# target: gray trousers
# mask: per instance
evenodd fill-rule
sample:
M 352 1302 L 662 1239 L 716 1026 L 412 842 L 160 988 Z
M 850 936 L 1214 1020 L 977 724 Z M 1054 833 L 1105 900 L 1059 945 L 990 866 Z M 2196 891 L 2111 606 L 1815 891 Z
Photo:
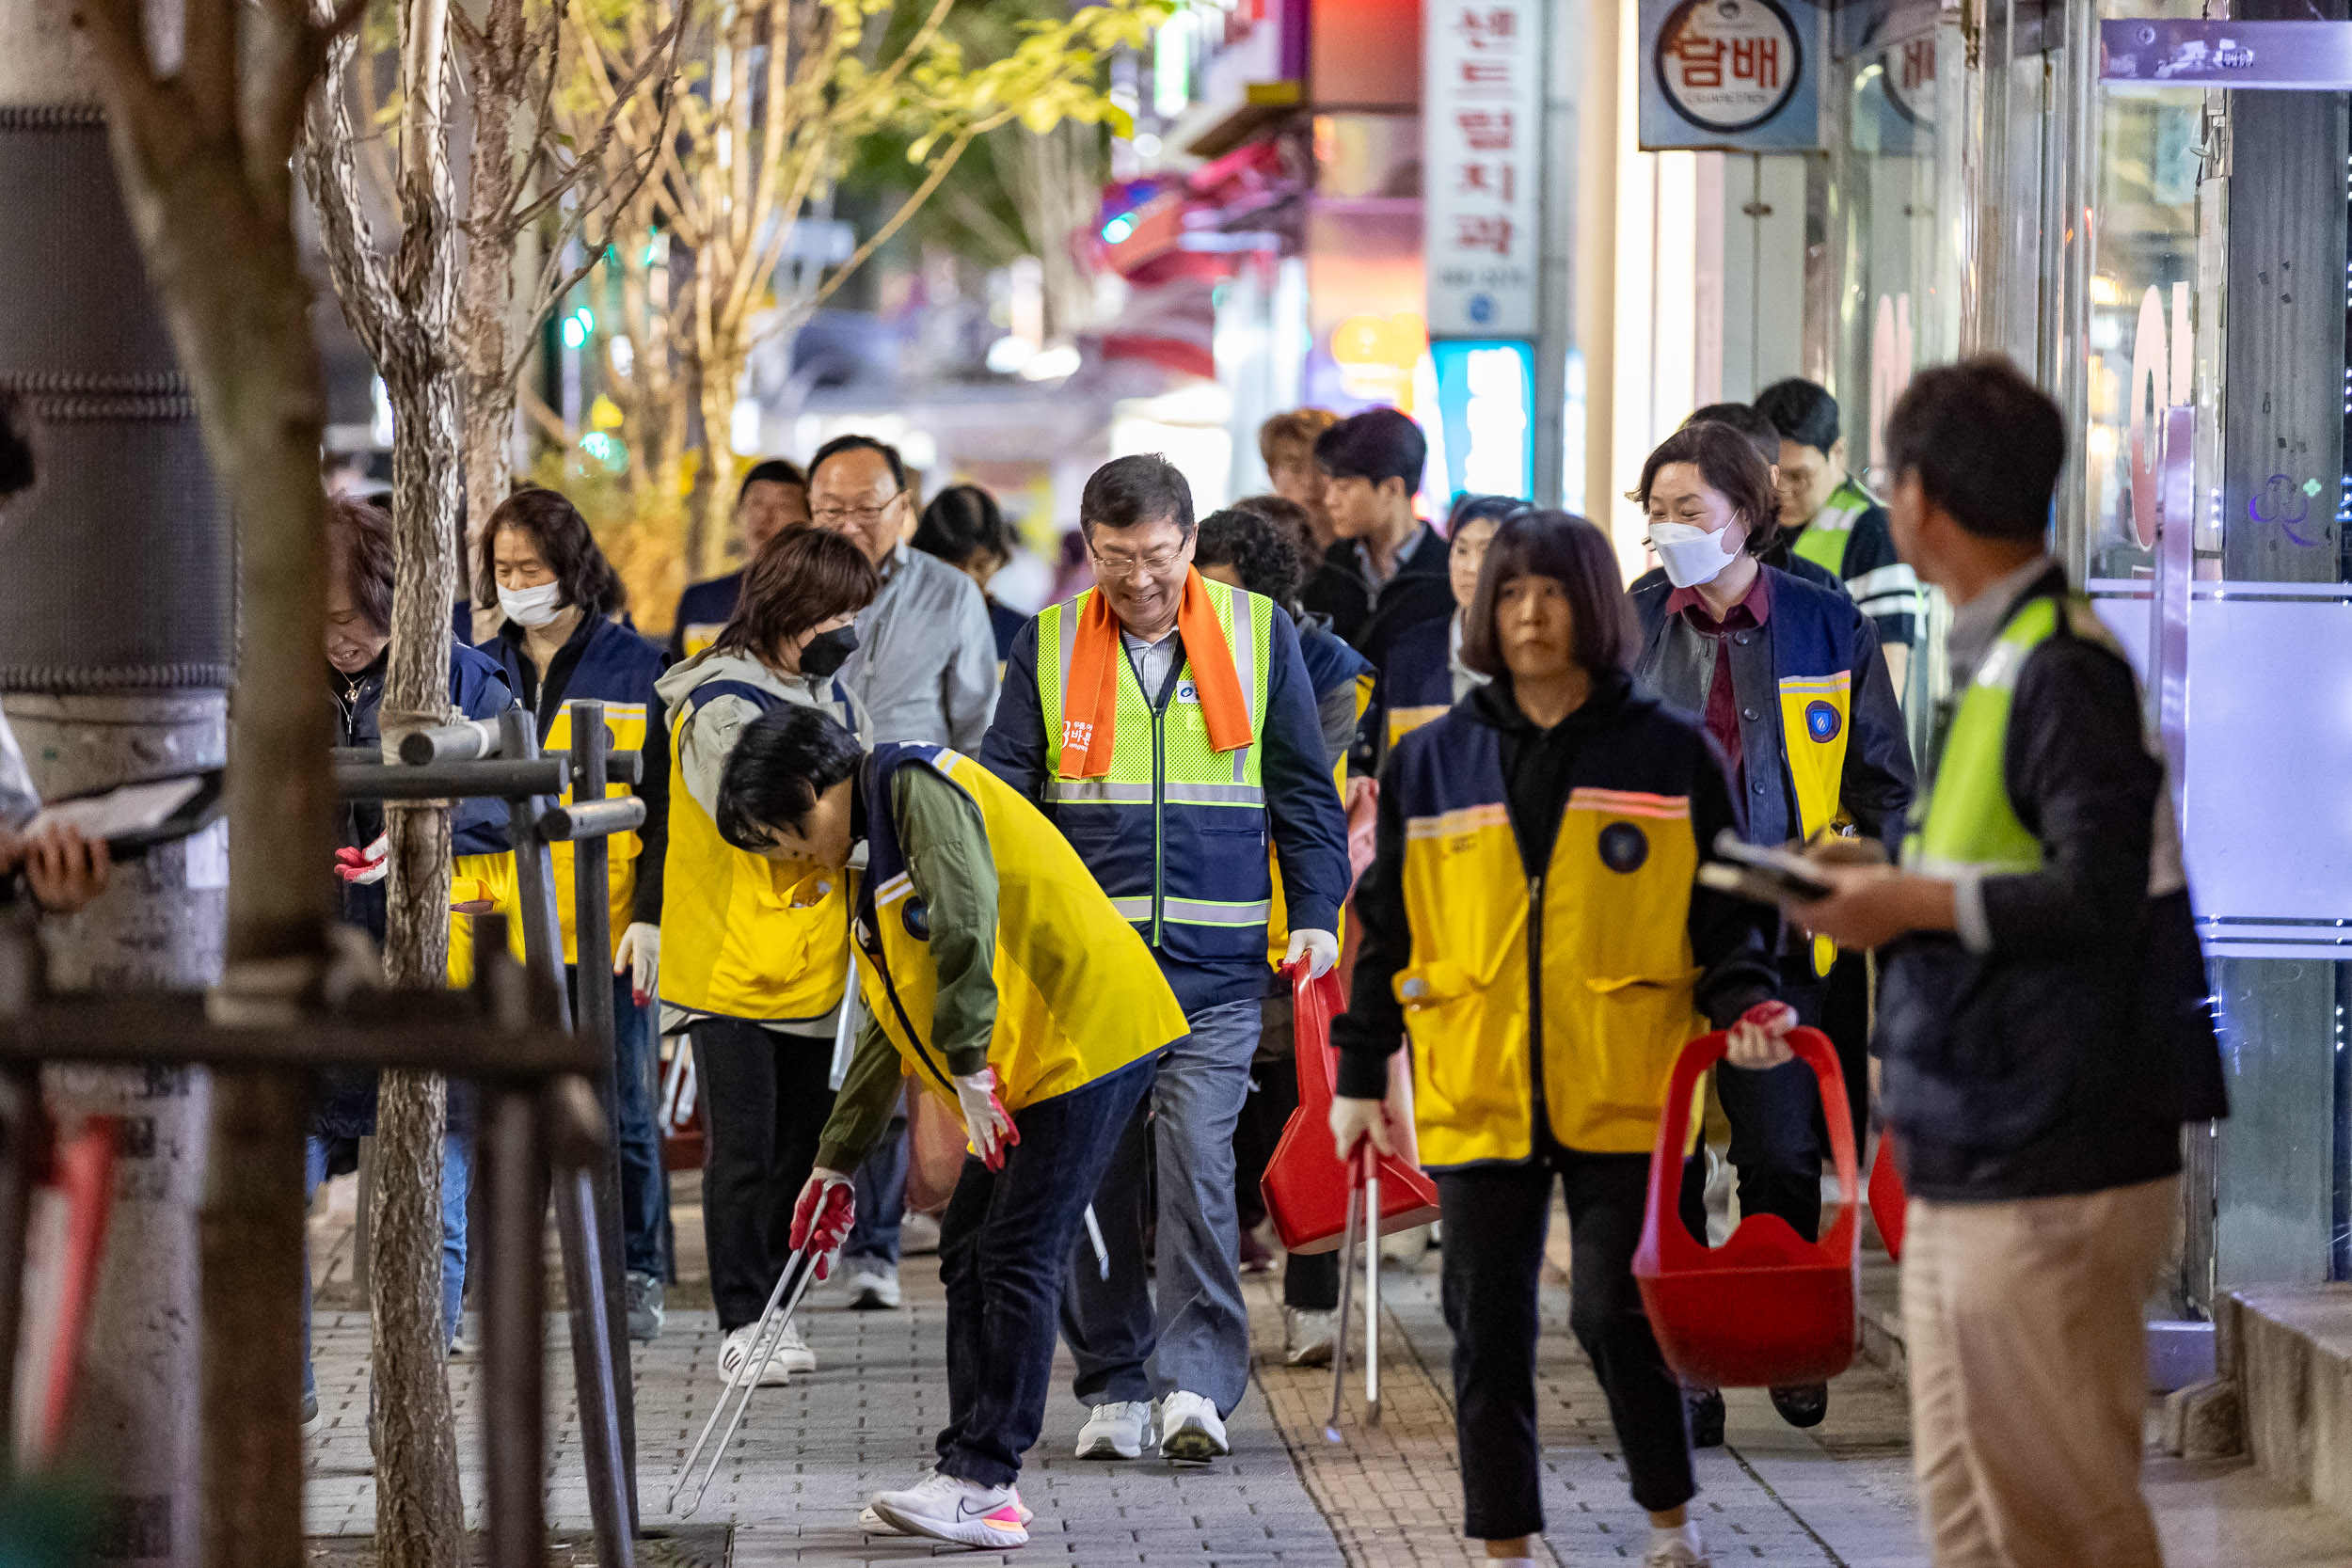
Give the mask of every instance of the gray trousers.
M 1090 1241 L 1082 1234 L 1072 1248 L 1070 1283 L 1061 1307 L 1061 1330 L 1077 1364 L 1074 1393 L 1083 1405 L 1149 1401 L 1183 1390 L 1210 1399 L 1223 1417 L 1239 1404 L 1249 1372 L 1248 1323 L 1239 1277 L 1232 1136 L 1248 1091 L 1248 1071 L 1261 1032 L 1261 1001 L 1250 998 L 1200 1009 L 1190 1017 L 1191 1032 L 1162 1053 L 1155 1087 L 1124 1132 L 1093 1200 L 1111 1262 L 1104 1280 Z M 1154 1151 L 1157 1204 L 1156 1301 L 1143 1254 L 1148 1146 Z M 1145 1112 L 1152 1113 L 1152 1138 L 1145 1137 Z

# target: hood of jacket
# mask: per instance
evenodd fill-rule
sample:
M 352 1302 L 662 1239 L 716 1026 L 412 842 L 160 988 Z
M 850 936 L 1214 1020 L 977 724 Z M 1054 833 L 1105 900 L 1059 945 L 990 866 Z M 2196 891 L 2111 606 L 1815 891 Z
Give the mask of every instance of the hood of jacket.
M 740 650 L 709 650 L 699 653 L 669 669 L 655 685 L 666 709 L 675 713 L 684 698 L 699 686 L 711 681 L 734 681 L 749 685 L 788 701 L 816 705 L 830 700 L 833 677 L 793 676 L 782 674 Z

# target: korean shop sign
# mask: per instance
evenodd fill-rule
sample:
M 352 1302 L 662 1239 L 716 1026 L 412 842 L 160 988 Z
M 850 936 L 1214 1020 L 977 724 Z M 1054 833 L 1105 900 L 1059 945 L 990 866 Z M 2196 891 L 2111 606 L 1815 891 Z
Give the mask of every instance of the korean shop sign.
M 1644 150 L 1707 149 L 1745 151 L 1817 150 L 1822 147 L 1820 96 L 1828 56 L 1827 11 L 1803 0 L 1641 0 L 1639 135 Z
M 1423 214 L 1428 329 L 1432 337 L 1531 338 L 1536 334 L 1543 160 L 1544 0 L 1428 0 L 1425 7 Z

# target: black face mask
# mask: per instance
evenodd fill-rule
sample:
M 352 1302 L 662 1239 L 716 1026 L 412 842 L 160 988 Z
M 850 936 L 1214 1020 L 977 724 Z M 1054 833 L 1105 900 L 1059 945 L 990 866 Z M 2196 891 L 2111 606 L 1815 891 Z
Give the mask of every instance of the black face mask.
M 805 675 L 821 678 L 834 674 L 859 646 L 854 626 L 845 626 L 816 635 L 801 650 L 799 657 L 800 672 Z

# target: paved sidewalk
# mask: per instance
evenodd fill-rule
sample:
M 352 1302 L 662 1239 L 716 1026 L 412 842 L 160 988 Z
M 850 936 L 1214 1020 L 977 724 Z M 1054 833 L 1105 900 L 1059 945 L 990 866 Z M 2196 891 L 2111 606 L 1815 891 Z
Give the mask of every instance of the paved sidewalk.
M 759 1396 L 695 1522 L 735 1525 L 734 1568 L 792 1563 L 888 1564 L 947 1554 L 980 1563 L 1166 1564 L 1213 1568 L 1422 1568 L 1479 1561 L 1479 1549 L 1461 1540 L 1449 1358 L 1433 1254 L 1417 1268 L 1385 1270 L 1383 1426 L 1363 1428 L 1359 1372 L 1352 1378 L 1340 1446 L 1324 1440 L 1330 1374 L 1280 1368 L 1277 1277 L 1248 1281 L 1259 1361 L 1257 1384 L 1230 1424 L 1234 1457 L 1211 1466 L 1083 1464 L 1067 1456 L 1082 1414 L 1067 1393 L 1067 1359 L 1022 1489 L 1036 1515 L 1030 1547 L 1011 1554 L 975 1554 L 859 1531 L 853 1516 L 870 1492 L 914 1480 L 945 1417 L 943 1311 L 933 1259 L 912 1259 L 903 1275 L 910 1305 L 902 1312 L 850 1313 L 837 1288 L 818 1286 L 803 1321 L 822 1370 Z M 1786 1427 L 1760 1390 L 1731 1392 L 1728 1446 L 1700 1456 L 1699 1516 L 1717 1564 L 1925 1568 L 1909 1471 L 1907 1410 L 1899 1386 L 1867 1365 L 1837 1380 L 1828 1422 L 1809 1433 Z M 1638 1562 L 1644 1538 L 1596 1382 L 1566 1331 L 1565 1277 L 1548 1270 L 1540 1365 L 1549 1560 L 1567 1568 Z M 2171 1568 L 2352 1568 L 2352 1524 L 2287 1497 L 2241 1463 L 2193 1465 L 2158 1459 L 2150 1473 Z M 321 1396 L 329 1424 L 311 1444 L 307 1525 L 318 1535 L 366 1535 L 373 1529 L 373 1482 L 365 1434 L 367 1323 L 363 1314 L 322 1308 L 317 1324 Z M 635 1352 L 644 1525 L 661 1529 L 670 1479 L 718 1395 L 716 1319 L 707 1310 L 674 1311 L 660 1344 Z M 562 1530 L 589 1523 L 561 1317 L 550 1319 L 550 1519 Z M 481 1436 L 473 1401 L 476 1362 L 452 1362 L 469 1515 L 479 1521 Z

